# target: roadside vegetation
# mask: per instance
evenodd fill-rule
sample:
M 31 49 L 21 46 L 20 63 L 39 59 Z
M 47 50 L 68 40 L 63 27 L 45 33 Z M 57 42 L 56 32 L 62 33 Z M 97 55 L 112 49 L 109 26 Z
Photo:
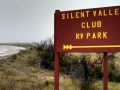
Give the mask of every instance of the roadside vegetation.
M 33 45 L 28 46 L 27 50 L 11 56 L 6 59 L 0 60 L 0 90 L 53 90 L 54 86 L 54 46 L 53 42 L 51 38 L 47 38 L 49 39 L 44 40 L 39 43 L 34 43 L 37 45 L 35 46 L 31 46 Z M 60 90 L 103 90 L 103 54 L 101 53 L 94 54 L 88 53 L 60 53 Z M 109 53 L 108 56 L 109 64 L 108 68 L 109 68 L 108 72 L 109 76 L 109 90 L 120 90 L 120 63 L 118 56 L 116 56 L 116 53 Z

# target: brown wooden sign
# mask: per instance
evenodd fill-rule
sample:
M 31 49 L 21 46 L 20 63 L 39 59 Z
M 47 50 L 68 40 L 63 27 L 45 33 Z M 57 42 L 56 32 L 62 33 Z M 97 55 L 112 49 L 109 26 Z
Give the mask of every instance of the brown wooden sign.
M 55 15 L 55 36 L 55 43 L 54 41 L 55 47 L 55 52 L 116 52 L 120 51 L 120 6 L 112 6 L 114 7 L 109 7 L 97 8 L 80 10 L 62 11 L 56 10 Z

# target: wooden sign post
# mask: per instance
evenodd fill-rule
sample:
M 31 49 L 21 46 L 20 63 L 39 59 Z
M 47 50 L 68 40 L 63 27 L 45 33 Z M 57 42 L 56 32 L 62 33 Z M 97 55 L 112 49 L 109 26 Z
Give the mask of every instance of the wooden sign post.
M 60 67 L 59 62 L 59 53 L 56 53 L 55 51 L 55 76 L 54 80 L 55 78 L 54 83 L 54 90 L 59 90 L 59 65 Z
M 106 7 L 89 9 L 76 10 L 64 11 L 56 10 L 54 14 L 54 43 L 55 61 L 55 79 L 54 90 L 59 90 L 59 53 L 62 52 L 103 52 L 104 54 L 104 81 L 103 79 L 104 86 L 104 90 L 108 90 L 107 84 L 108 82 L 108 67 L 107 52 L 120 52 L 120 39 L 119 41 L 120 33 L 120 6 L 114 6 L 110 7 Z
M 108 90 L 108 65 L 107 52 L 104 52 L 104 59 L 103 64 L 104 68 L 104 72 L 103 75 L 104 73 L 103 78 L 103 90 Z

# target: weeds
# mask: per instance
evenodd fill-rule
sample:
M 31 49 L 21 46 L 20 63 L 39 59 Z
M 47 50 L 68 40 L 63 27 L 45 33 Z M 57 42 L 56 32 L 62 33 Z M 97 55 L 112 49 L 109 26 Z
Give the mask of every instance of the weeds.
M 34 73 L 38 72 L 38 69 L 34 68 L 32 68 L 32 73 Z
M 51 46 L 47 45 L 49 46 L 44 46 L 44 49 L 43 46 L 39 47 L 38 51 L 33 49 L 28 51 L 22 51 L 22 53 L 17 54 L 10 57 L 6 59 L 0 61 L 0 90 L 53 90 L 54 88 L 54 72 L 52 71 L 54 67 L 54 59 L 53 46 Z M 97 72 L 96 75 L 99 79 L 102 76 L 101 67 L 96 67 L 96 68 L 91 70 L 92 66 L 91 66 L 92 64 L 84 60 L 84 62 L 79 62 L 77 57 L 75 62 L 73 58 L 75 57 L 71 56 L 72 58 L 72 59 L 67 56 L 64 55 L 66 54 L 60 54 L 61 61 L 60 62 L 62 67 L 59 69 L 64 72 L 66 72 L 62 74 L 59 80 L 60 80 L 60 90 L 98 90 L 102 90 L 102 88 L 103 86 L 101 81 L 96 81 L 98 82 L 91 83 L 86 87 L 84 83 L 84 81 L 80 86 L 80 79 L 78 78 L 71 78 L 70 75 L 71 73 L 75 77 L 75 74 L 79 73 L 80 75 L 84 69 L 83 67 L 77 65 L 82 65 L 80 64 L 85 63 L 89 65 L 85 67 L 88 67 L 87 71 L 93 71 Z M 119 83 L 114 83 L 110 82 L 109 85 L 110 90 L 120 90 Z M 41 68 L 41 65 L 43 65 L 46 64 L 45 68 L 50 69 L 50 70 L 43 69 L 44 67 Z M 112 68 L 110 71 L 114 70 L 114 67 L 110 67 Z M 119 73 L 115 74 L 119 76 Z M 116 86 L 115 89 L 112 87 Z M 88 81 L 89 77 L 89 75 L 87 79 Z M 72 71 L 70 74 L 69 71 Z M 39 50 L 43 50 L 42 52 Z M 89 74 L 84 73 L 87 75 Z M 45 51 L 48 50 L 47 52 Z M 66 73 L 67 73 L 67 75 L 65 74 Z M 83 78 L 82 81 L 84 80 Z M 75 71 L 76 69 L 76 73 Z M 81 73 L 80 71 L 81 69 Z M 41 56 L 43 57 L 40 57 Z

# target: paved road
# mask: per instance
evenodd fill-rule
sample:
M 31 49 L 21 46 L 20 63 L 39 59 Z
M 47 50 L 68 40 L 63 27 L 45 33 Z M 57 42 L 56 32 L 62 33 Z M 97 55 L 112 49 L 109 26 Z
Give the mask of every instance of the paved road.
M 16 46 L 4 45 L 0 45 L 0 59 L 6 58 L 8 56 L 14 54 L 19 53 L 20 50 L 27 50 L 25 48 Z

